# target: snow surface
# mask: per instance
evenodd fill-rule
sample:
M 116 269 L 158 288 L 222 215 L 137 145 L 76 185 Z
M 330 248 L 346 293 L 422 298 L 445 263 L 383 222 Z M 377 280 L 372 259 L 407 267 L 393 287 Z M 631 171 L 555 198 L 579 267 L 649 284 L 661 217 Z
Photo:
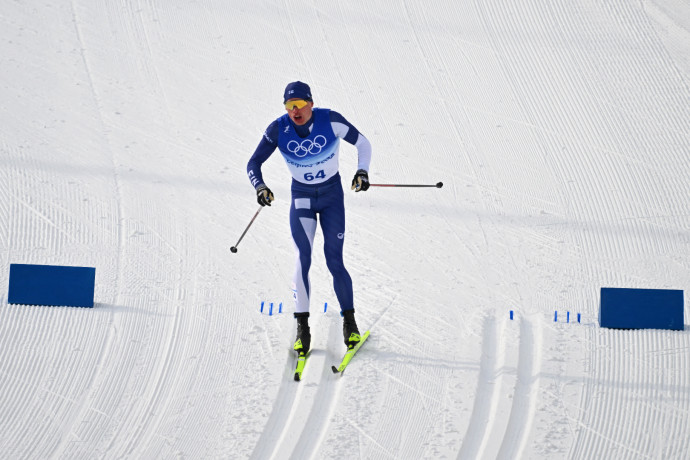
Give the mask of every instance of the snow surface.
M 597 327 L 599 288 L 690 288 L 690 7 L 686 1 L 391 0 L 332 2 L 276 1 L 3 1 L 0 20 L 0 282 L 7 287 L 11 262 L 97 267 L 95 309 L 9 306 L 5 289 L 0 292 L 0 450 L 5 458 L 344 458 L 351 459 L 492 458 L 688 459 L 690 450 L 690 331 L 615 331 Z M 358 323 L 373 334 L 341 378 L 329 370 L 344 352 L 336 300 L 321 251 L 316 251 L 312 270 L 314 351 L 301 383 L 292 382 L 294 325 L 290 288 L 294 259 L 288 227 L 289 175 L 278 153 L 265 165 L 264 174 L 278 201 L 261 213 L 234 255 L 228 252 L 258 208 L 244 168 L 268 123 L 280 114 L 283 85 L 297 79 L 311 83 L 317 105 L 337 109 L 364 132 L 375 147 L 370 176 L 375 183 L 445 183 L 443 189 L 376 189 L 346 196 L 348 224 L 346 262 L 354 281 Z M 346 187 L 356 168 L 356 150 L 344 143 L 340 166 Z M 284 303 L 284 314 L 260 314 L 260 301 Z

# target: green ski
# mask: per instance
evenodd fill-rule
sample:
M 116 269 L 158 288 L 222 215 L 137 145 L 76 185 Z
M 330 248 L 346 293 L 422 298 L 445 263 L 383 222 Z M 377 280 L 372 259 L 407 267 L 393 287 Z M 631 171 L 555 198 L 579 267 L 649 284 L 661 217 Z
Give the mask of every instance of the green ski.
M 366 331 L 361 337 L 361 340 L 355 345 L 348 349 L 341 362 L 338 367 L 332 366 L 333 373 L 342 373 L 351 361 L 353 357 L 361 347 L 369 336 L 370 332 Z
M 296 367 L 294 375 L 294 380 L 296 381 L 300 381 L 306 362 L 307 358 L 307 354 L 300 352 L 298 358 Z

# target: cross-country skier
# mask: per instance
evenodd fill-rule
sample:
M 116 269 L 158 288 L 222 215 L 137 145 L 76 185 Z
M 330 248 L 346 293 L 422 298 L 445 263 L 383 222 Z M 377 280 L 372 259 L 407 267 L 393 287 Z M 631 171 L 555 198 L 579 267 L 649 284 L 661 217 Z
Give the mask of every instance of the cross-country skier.
M 258 203 L 262 206 L 271 205 L 274 195 L 265 183 L 261 171 L 261 166 L 278 147 L 293 177 L 291 189 L 290 227 L 297 254 L 296 266 L 293 282 L 293 293 L 296 304 L 294 315 L 297 321 L 297 334 L 294 346 L 295 351 L 306 354 L 310 347 L 311 334 L 308 323 L 310 296 L 309 270 L 311 263 L 312 247 L 318 219 L 323 233 L 326 264 L 333 278 L 334 289 L 343 315 L 343 331 L 345 343 L 350 348 L 361 340 L 354 315 L 352 280 L 343 263 L 343 249 L 345 233 L 344 195 L 338 168 L 339 143 L 340 139 L 356 146 L 358 153 L 358 168 L 352 181 L 352 191 L 366 191 L 369 187 L 368 173 L 371 156 L 371 143 L 339 113 L 325 108 L 314 108 L 310 87 L 305 83 L 297 81 L 287 84 L 284 93 L 284 102 L 287 113 L 273 121 L 268 127 L 247 166 L 247 171 L 251 184 L 255 187 Z

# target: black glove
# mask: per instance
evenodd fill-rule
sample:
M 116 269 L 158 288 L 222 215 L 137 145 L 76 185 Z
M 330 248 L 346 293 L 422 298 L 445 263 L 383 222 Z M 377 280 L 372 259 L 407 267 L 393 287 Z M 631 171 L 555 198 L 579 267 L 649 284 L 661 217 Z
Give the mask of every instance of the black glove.
M 261 185 L 256 189 L 257 197 L 257 202 L 262 206 L 267 206 L 265 205 L 271 206 L 271 202 L 274 200 L 274 196 L 270 189 L 265 185 Z
M 351 189 L 356 191 L 356 192 L 369 190 L 368 189 L 370 185 L 369 182 L 368 174 L 366 170 L 360 169 L 356 173 L 353 179 Z

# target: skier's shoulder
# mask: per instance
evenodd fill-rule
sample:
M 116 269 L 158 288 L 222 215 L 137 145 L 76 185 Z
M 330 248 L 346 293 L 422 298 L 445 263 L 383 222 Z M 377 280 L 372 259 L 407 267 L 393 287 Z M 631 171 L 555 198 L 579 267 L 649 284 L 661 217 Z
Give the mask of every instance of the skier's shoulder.
M 329 118 L 331 122 L 343 123 L 344 124 L 349 124 L 343 115 L 338 112 L 334 110 L 329 110 Z
M 264 133 L 264 137 L 267 141 L 273 145 L 277 145 L 278 141 L 278 137 L 282 121 L 282 117 L 279 117 L 270 123 L 266 129 Z
M 354 145 L 357 141 L 360 135 L 359 130 L 342 115 L 338 111 L 330 110 L 329 119 L 334 132 L 339 137 Z

